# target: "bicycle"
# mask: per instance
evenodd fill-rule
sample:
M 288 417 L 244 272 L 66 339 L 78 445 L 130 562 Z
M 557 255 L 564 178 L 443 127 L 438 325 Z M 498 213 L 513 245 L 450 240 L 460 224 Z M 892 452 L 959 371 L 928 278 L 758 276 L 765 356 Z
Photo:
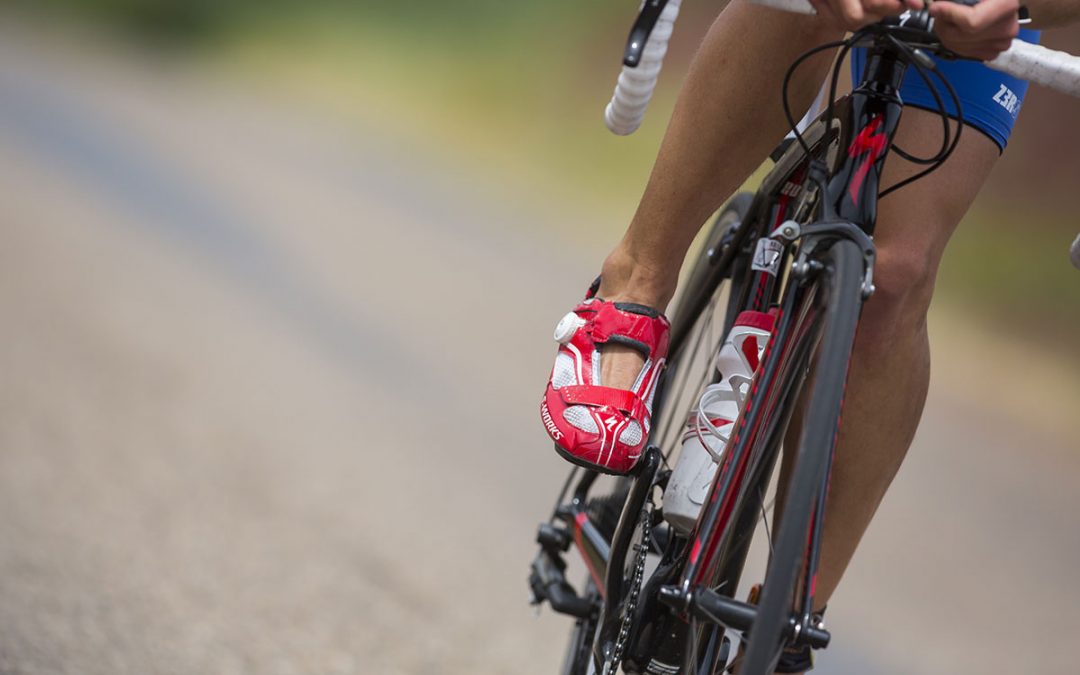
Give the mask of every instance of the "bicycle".
M 800 56 L 789 68 L 784 85 L 784 105 L 793 133 L 773 152 L 774 165 L 755 194 L 738 194 L 720 211 L 687 275 L 672 318 L 670 361 L 657 396 L 650 446 L 631 475 L 600 496 L 593 496 L 599 475 L 575 467 L 564 485 L 551 519 L 540 526 L 530 581 L 534 599 L 576 619 L 563 668 L 564 675 L 617 672 L 715 674 L 732 670 L 738 658 L 740 675 L 771 675 L 785 647 L 824 649 L 832 638 L 813 606 L 827 491 L 848 365 L 862 303 L 873 294 L 874 245 L 872 239 L 878 199 L 944 164 L 958 143 L 963 129 L 961 105 L 954 90 L 925 54 L 947 52 L 934 37 L 929 13 L 921 11 L 890 18 Z M 663 503 L 689 409 L 698 435 L 711 433 L 702 394 L 719 379 L 713 358 L 744 311 L 775 315 L 775 324 L 746 388 L 735 429 L 714 459 L 714 473 L 699 515 L 689 527 L 664 516 Z M 896 90 L 910 70 L 933 90 L 943 121 L 943 145 L 934 157 L 916 159 L 899 149 L 893 151 L 928 168 L 879 194 L 879 179 L 903 109 Z M 825 90 L 824 110 L 797 123 L 787 102 L 787 88 L 802 61 L 826 49 L 840 50 Z M 1080 96 L 1080 59 L 1027 45 L 1011 55 L 1014 73 Z M 655 28 L 666 42 L 679 2 L 648 1 L 632 30 L 624 62 L 629 68 L 642 63 L 649 35 Z M 767 494 L 791 420 L 801 405 L 803 421 L 797 445 L 789 445 L 794 467 L 773 512 L 776 534 L 769 531 Z M 620 134 L 640 122 L 644 98 L 624 70 L 622 109 L 619 89 L 607 113 L 608 124 Z M 735 599 L 757 531 L 763 531 L 770 553 L 759 595 L 750 602 Z M 856 46 L 868 48 L 867 68 L 851 94 L 837 101 L 838 78 L 846 54 Z M 589 574 L 581 593 L 567 581 L 564 554 L 573 545 L 581 552 Z M 946 113 L 941 88 L 951 97 L 960 119 L 954 126 Z M 767 0 L 768 5 L 798 6 L 799 0 Z M 741 633 L 746 644 L 735 650 L 732 635 Z M 642 76 L 655 82 L 655 68 Z

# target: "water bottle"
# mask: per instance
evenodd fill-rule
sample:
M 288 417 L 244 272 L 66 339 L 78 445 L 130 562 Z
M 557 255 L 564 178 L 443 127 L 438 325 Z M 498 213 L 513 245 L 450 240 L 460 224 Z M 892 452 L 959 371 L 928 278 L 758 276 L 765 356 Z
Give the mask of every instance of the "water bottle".
M 675 529 L 684 534 L 690 533 L 708 496 L 716 472 L 748 394 L 749 388 L 772 331 L 775 320 L 774 314 L 747 310 L 739 315 L 716 357 L 715 364 L 721 379 L 706 388 L 696 407 L 690 411 L 682 440 L 682 449 L 663 496 L 663 516 Z

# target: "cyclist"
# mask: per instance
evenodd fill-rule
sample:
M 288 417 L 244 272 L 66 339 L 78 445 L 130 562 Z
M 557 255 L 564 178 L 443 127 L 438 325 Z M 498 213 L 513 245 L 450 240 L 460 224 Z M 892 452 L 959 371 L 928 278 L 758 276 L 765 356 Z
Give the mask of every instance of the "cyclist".
M 653 390 L 667 352 L 668 324 L 662 313 L 674 294 L 680 265 L 699 227 L 751 173 L 788 130 L 779 95 L 785 70 L 801 53 L 885 16 L 923 7 L 921 0 L 812 0 L 817 17 L 794 15 L 733 0 L 712 26 L 690 68 L 638 210 L 621 241 L 607 257 L 586 300 L 560 322 L 555 334 L 561 345 L 541 406 L 541 418 L 559 453 L 570 461 L 614 474 L 630 471 L 647 442 Z M 820 610 L 832 595 L 912 440 L 923 408 L 929 381 L 927 314 L 938 266 L 948 240 L 1005 147 L 1026 91 L 1026 83 L 972 61 L 937 62 L 957 90 L 969 129 L 947 163 L 927 179 L 913 183 L 880 203 L 875 232 L 877 259 L 874 274 L 876 292 L 863 309 L 848 378 L 845 407 L 830 486 L 816 598 Z M 985 0 L 974 7 L 939 1 L 929 7 L 942 42 L 957 53 L 987 61 L 1006 49 L 1014 37 L 1037 42 L 1038 31 L 1019 29 L 1019 0 Z M 935 101 L 919 78 L 908 77 L 901 92 L 906 108 L 895 142 L 916 156 L 931 156 L 939 150 L 942 128 Z M 829 54 L 809 59 L 789 90 L 794 109 L 807 109 L 830 65 Z M 1026 0 L 1034 25 L 1043 28 L 1071 22 L 1080 15 L 1080 0 Z M 887 163 L 881 183 L 883 189 L 915 174 L 920 168 L 897 157 Z M 780 672 L 802 672 L 810 667 L 808 652 L 783 661 Z

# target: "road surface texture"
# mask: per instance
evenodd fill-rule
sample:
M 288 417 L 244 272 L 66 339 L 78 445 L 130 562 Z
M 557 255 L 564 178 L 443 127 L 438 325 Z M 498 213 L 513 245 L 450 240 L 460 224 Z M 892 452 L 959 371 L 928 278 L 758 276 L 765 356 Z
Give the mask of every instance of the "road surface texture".
M 0 616 L 0 673 L 149 674 L 551 674 L 558 664 L 568 620 L 527 608 L 525 579 L 535 525 L 546 513 L 565 468 L 546 443 L 535 409 L 554 351 L 550 329 L 592 276 L 601 249 L 577 250 L 530 205 L 498 198 L 481 177 L 455 175 L 453 165 L 411 144 L 200 75 L 88 47 L 60 46 L 8 27 L 0 41 L 0 183 L 3 193 L 0 259 Z M 918 442 L 829 613 L 835 644 L 820 660 L 822 673 L 1074 673 L 1080 491 L 1075 439 L 935 386 Z

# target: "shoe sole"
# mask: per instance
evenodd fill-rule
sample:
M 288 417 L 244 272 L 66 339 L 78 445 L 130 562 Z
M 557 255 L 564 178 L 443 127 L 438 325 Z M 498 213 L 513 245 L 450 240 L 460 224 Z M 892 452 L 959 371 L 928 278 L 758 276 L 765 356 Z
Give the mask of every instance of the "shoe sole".
M 553 443 L 554 449 L 562 458 L 571 463 L 584 469 L 608 475 L 624 477 L 631 475 L 638 464 L 636 463 L 630 471 L 624 472 L 618 472 L 603 466 L 594 464 L 581 459 L 571 454 L 560 447 L 557 443 Z

